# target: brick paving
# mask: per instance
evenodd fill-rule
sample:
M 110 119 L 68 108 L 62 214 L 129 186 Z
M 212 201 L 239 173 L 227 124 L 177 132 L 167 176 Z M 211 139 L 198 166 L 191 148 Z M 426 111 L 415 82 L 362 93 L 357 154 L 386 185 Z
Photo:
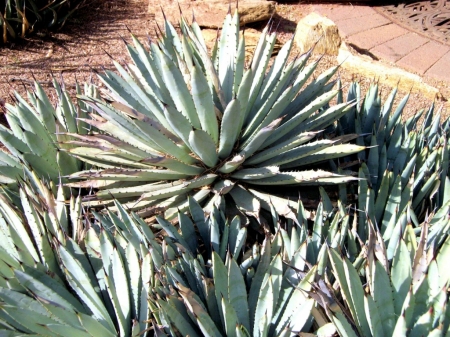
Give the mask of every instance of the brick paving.
M 368 30 L 361 31 L 351 36 L 349 40 L 353 44 L 357 46 L 362 49 L 370 51 L 375 47 L 391 40 L 402 35 L 405 35 L 408 31 L 401 27 L 391 23 L 392 24 L 385 25 Z
M 412 72 L 441 81 L 450 82 L 450 47 L 410 31 L 392 22 L 368 6 L 358 6 L 339 4 L 316 4 L 312 6 L 312 10 L 334 21 L 345 41 L 360 50 L 367 51 L 367 53 L 387 62 Z
M 425 75 L 428 76 L 447 82 L 449 81 L 450 77 L 450 51 L 444 55 L 432 66 L 426 71 Z
M 433 41 L 428 41 L 427 43 L 416 49 L 411 52 L 404 57 L 399 60 L 396 64 L 409 70 L 419 73 L 420 75 L 424 75 L 427 71 L 429 69 L 439 61 L 441 57 L 445 55 L 449 50 L 449 48 L 438 43 Z
M 393 63 L 394 63 L 408 55 L 416 49 L 429 42 L 429 40 L 415 33 L 411 32 L 400 36 L 380 45 L 376 46 L 371 50 L 374 55 L 382 59 L 385 59 Z
M 372 14 L 353 18 L 344 19 L 339 21 L 339 30 L 341 34 L 346 37 L 362 32 L 361 29 L 362 27 L 366 30 L 374 29 L 375 28 L 389 24 L 390 20 L 377 13 Z

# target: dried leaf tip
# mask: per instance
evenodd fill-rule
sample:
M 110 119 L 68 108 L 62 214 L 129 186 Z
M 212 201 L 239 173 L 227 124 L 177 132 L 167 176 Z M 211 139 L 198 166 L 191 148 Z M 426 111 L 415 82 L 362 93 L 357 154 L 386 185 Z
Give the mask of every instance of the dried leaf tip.
M 345 57 L 342 61 L 343 62 L 341 62 L 336 66 L 340 68 L 342 65 L 342 64 L 346 62 L 349 56 Z
M 219 40 L 220 30 L 220 28 L 217 28 L 216 39 L 217 40 Z
M 61 89 L 62 91 L 66 91 L 65 83 L 64 81 L 63 74 L 61 71 L 60 76 L 61 85 L 60 83 Z
M 164 11 L 162 6 L 160 6 L 163 17 L 166 22 L 167 20 L 167 19 Z
M 268 32 L 270 36 L 273 32 L 274 20 L 272 20 L 272 16 L 270 20 L 268 23 Z
M 128 42 L 126 41 L 124 37 L 119 34 L 119 38 L 122 40 L 126 47 L 127 45 L 128 47 Z
M 281 20 L 279 20 L 277 25 L 275 29 L 275 33 L 277 33 L 281 23 Z
M 112 60 L 114 60 L 114 58 L 104 49 L 102 49 L 105 54 Z
M 275 14 L 275 12 L 273 12 L 270 17 L 267 23 L 267 27 L 268 27 L 272 24 L 273 18 Z
M 157 22 L 155 22 L 156 24 L 155 33 L 156 39 L 158 40 L 160 39 L 160 35 L 162 35 L 162 32 Z M 158 29 L 159 31 L 161 33 L 158 33 Z

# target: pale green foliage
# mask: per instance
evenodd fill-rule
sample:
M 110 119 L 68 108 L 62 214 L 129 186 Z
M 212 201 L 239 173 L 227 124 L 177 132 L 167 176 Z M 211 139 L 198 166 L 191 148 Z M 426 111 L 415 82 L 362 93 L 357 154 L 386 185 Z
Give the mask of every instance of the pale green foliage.
M 373 84 L 361 105 L 356 107 L 340 120 L 337 132 L 368 132 L 372 134 L 359 139 L 359 144 L 368 146 L 367 150 L 357 154 L 358 158 L 365 161 L 359 169 L 358 198 L 356 221 L 353 231 L 364 243 L 363 250 L 358 254 L 357 242 L 348 245 L 346 257 L 342 257 L 334 250 L 329 251 L 330 260 L 343 297 L 349 309 L 349 322 L 341 310 L 330 312 L 341 336 L 397 336 L 446 335 L 448 327 L 443 328 L 441 323 L 447 320 L 448 310 L 443 302 L 447 301 L 446 289 L 449 283 L 449 275 L 442 263 L 448 251 L 448 216 L 450 208 L 449 195 L 450 182 L 448 177 L 449 159 L 449 121 L 440 124 L 440 113 L 434 114 L 434 105 L 427 111 L 420 127 L 416 125 L 423 114 L 423 110 L 404 122 L 401 118 L 402 111 L 407 101 L 407 95 L 392 114 L 396 90 L 392 92 L 382 107 L 377 86 Z M 358 86 L 355 82 L 350 88 L 348 99 L 352 100 L 360 95 Z
M 0 125 L 0 141 L 8 151 L 0 151 L 0 184 L 7 184 L 9 188 L 16 189 L 17 180 L 24 176 L 24 170 L 32 168 L 39 175 L 51 181 L 56 183 L 64 176 L 77 172 L 84 167 L 83 163 L 60 149 L 59 143 L 71 140 L 70 134 L 86 135 L 89 131 L 90 126 L 77 119 L 86 117 L 89 111 L 80 100 L 76 106 L 71 100 L 67 92 L 54 80 L 55 93 L 57 98 L 57 104 L 55 108 L 41 86 L 37 81 L 33 92 L 28 92 L 28 102 L 16 92 L 15 95 L 16 105 L 6 104 L 7 113 L 5 115 L 10 128 Z M 85 84 L 85 92 L 95 96 L 97 95 L 95 87 Z M 81 89 L 77 84 L 77 92 L 81 94 Z
M 228 16 L 212 59 L 208 56 L 197 24 L 181 23 L 181 38 L 167 21 L 165 35 L 147 51 L 137 40 L 128 48 L 134 64 L 124 68 L 116 62 L 120 75 L 108 71 L 103 77 L 109 100 L 102 100 L 90 85 L 74 105 L 56 83 L 58 106 L 54 109 L 40 86 L 28 95 L 29 103 L 17 95 L 18 104 L 9 106 L 7 116 L 11 129 L 0 127 L 0 136 L 10 153 L 2 155 L 0 168 L 3 187 L 0 199 L 0 336 L 254 336 L 293 336 L 301 331 L 320 336 L 449 336 L 450 308 L 448 304 L 450 228 L 449 153 L 449 122 L 442 123 L 430 108 L 420 129 L 416 125 L 420 113 L 404 122 L 401 115 L 407 96 L 391 115 L 394 90 L 382 108 L 376 85 L 371 88 L 362 104 L 342 103 L 342 90 L 329 91 L 335 83 L 327 84 L 337 69 L 325 72 L 300 91 L 317 64 L 305 64 L 309 54 L 288 62 L 291 41 L 281 51 L 266 74 L 275 35 L 264 31 L 250 68 L 244 70 L 243 55 L 244 43 L 237 30 L 237 17 Z M 258 185 L 288 185 L 339 182 L 339 199 L 332 198 L 319 186 L 320 201 L 314 210 L 306 210 L 303 204 L 272 195 Z M 326 161 L 339 174 L 322 171 L 289 171 L 285 169 Z M 353 178 L 342 174 L 349 164 L 359 164 L 358 183 L 348 184 Z M 348 100 L 360 97 L 357 83 L 351 85 Z M 81 195 L 77 187 L 96 188 L 96 194 Z M 355 207 L 347 202 L 347 196 L 357 189 Z M 83 181 L 66 184 L 67 175 Z M 109 205 L 101 212 L 88 206 Z M 337 95 L 337 106 L 327 105 Z M 144 221 L 143 217 L 160 213 L 152 219 Z
M 335 132 L 344 136 L 349 133 L 364 134 L 364 136 L 356 139 L 357 144 L 368 147 L 357 154 L 358 160 L 365 163 L 360 167 L 358 176 L 362 178 L 358 183 L 358 213 L 359 221 L 358 234 L 364 242 L 368 237 L 368 220 L 378 226 L 387 243 L 393 234 L 397 239 L 405 228 L 398 223 L 408 210 L 414 223 L 417 227 L 428 213 L 446 204 L 450 195 L 450 181 L 448 176 L 450 147 L 448 140 L 450 130 L 449 120 L 442 124 L 440 123 L 441 115 L 432 105 L 428 111 L 420 111 L 405 121 L 402 120 L 402 112 L 410 95 L 406 95 L 394 110 L 393 103 L 397 93 L 396 88 L 392 91 L 382 106 L 377 85 L 372 85 L 361 104 L 352 108 L 339 122 Z M 348 101 L 352 101 L 360 97 L 359 86 L 356 82 L 349 87 Z M 392 258 L 396 240 L 388 250 L 389 258 Z M 356 158 L 346 157 L 339 164 L 344 165 Z
M 294 59 L 289 58 L 293 39 L 286 43 L 269 67 L 276 36 L 266 28 L 262 34 L 251 63 L 247 69 L 244 64 L 245 40 L 239 32 L 238 15 L 227 14 L 213 58 L 208 55 L 202 35 L 195 20 L 190 26 L 182 19 L 180 37 L 169 22 L 165 22 L 165 34 L 157 41 L 151 41 L 148 51 L 135 37 L 127 48 L 133 63 L 125 65 L 114 62 L 119 74 L 110 71 L 98 76 L 108 89 L 105 93 L 110 103 L 86 95 L 79 98 L 99 115 L 82 120 L 100 131 L 60 144 L 73 156 L 94 166 L 94 168 L 72 174 L 70 178 L 83 181 L 70 183 L 71 187 L 93 187 L 99 191 L 83 199 L 92 206 L 104 205 L 113 207 L 113 199 L 120 200 L 127 209 L 136 211 L 143 216 L 150 216 L 165 211 L 165 218 L 173 218 L 179 210 L 188 211 L 188 195 L 206 205 L 205 210 L 209 212 L 212 204 L 225 197 L 233 202 L 240 211 L 249 214 L 257 214 L 261 208 L 269 210 L 267 203 L 271 196 L 271 192 L 261 192 L 261 186 L 306 184 L 311 185 L 348 182 L 356 178 L 322 170 L 305 170 L 309 165 L 361 151 L 364 147 L 327 137 L 322 131 L 348 112 L 355 103 L 338 104 L 329 108 L 327 104 L 339 93 L 333 87 L 332 77 L 339 67 L 330 68 L 305 87 L 318 63 L 307 64 L 310 52 Z
M 212 216 L 205 217 L 201 207 L 191 198 L 190 205 L 196 227 L 206 246 L 211 241 L 211 248 L 202 255 L 193 223 L 186 215 L 179 214 L 181 233 L 165 219 L 157 218 L 166 235 L 155 235 L 138 216 L 128 214 L 120 204 L 116 204 L 119 213 L 95 214 L 84 217 L 80 197 L 72 197 L 69 207 L 64 206 L 34 174 L 30 173 L 27 180 L 20 186 L 20 200 L 16 204 L 24 209 L 23 215 L 6 197 L 0 200 L 0 234 L 3 245 L 0 249 L 0 298 L 3 304 L 0 308 L 2 333 L 13 332 L 43 336 L 127 336 L 150 335 L 149 326 L 161 334 L 198 336 L 247 335 L 259 336 L 263 330 L 273 337 L 300 328 L 308 321 L 315 301 L 307 296 L 318 270 L 317 266 L 309 270 L 305 264 L 306 250 L 300 248 L 300 237 L 306 235 L 304 225 L 302 231 L 294 230 L 297 226 L 290 220 L 291 234 L 301 236 L 296 240 L 289 240 L 280 227 L 272 239 L 268 237 L 261 246 L 257 243 L 243 254 L 247 232 L 237 215 L 231 222 L 225 221 L 223 211 L 215 208 Z M 32 202 L 39 197 L 40 203 Z M 299 314 L 303 320 L 295 319 Z
M 448 320 L 448 303 L 447 288 L 450 281 L 449 274 L 443 260 L 448 258 L 448 247 L 450 243 L 450 238 L 447 237 L 441 248 L 435 253 L 426 238 L 428 234 L 429 226 L 426 221 L 422 226 L 421 236 L 418 243 L 411 224 L 406 229 L 403 236 L 398 240 L 392 259 L 388 259 L 388 252 L 382 248 L 386 245 L 379 234 L 372 229 L 369 235 L 366 257 L 352 264 L 347 258 L 341 256 L 333 249 L 329 250 L 329 257 L 344 299 L 349 309 L 350 315 L 346 319 L 342 310 L 333 311 L 326 309 L 328 314 L 335 323 L 341 336 L 420 336 L 435 334 L 439 336 L 444 335 L 448 329 L 444 329 L 443 323 Z M 349 323 L 355 327 L 356 331 L 347 328 Z M 361 273 L 365 274 L 364 282 L 359 278 Z M 325 301 L 321 303 L 325 307 L 330 305 Z M 366 290 L 362 286 L 366 282 Z
M 28 180 L 19 187 L 20 200 L 13 203 L 5 197 L 0 198 L 0 234 L 3 244 L 0 250 L 0 315 L 1 333 L 16 336 L 30 334 L 41 336 L 150 336 L 153 332 L 158 336 L 288 336 L 301 330 L 320 334 L 337 332 L 343 336 L 416 336 L 433 333 L 441 337 L 448 329 L 448 298 L 446 290 L 450 281 L 450 274 L 447 267 L 449 237 L 441 234 L 442 243 L 437 246 L 429 234 L 429 227 L 448 227 L 448 204 L 422 223 L 418 239 L 410 222 L 397 242 L 393 258 L 388 257 L 385 240 L 373 226 L 369 226 L 369 238 L 352 262 L 338 251 L 350 253 L 359 243 L 350 222 L 351 217 L 341 203 L 335 210 L 325 192 L 321 189 L 322 200 L 317 209 L 311 235 L 308 229 L 308 213 L 300 202 L 293 218 L 283 218 L 271 206 L 271 218 L 264 242 L 248 245 L 247 235 L 253 226 L 242 226 L 242 216 L 226 219 L 224 205 L 214 206 L 210 215 L 205 215 L 202 208 L 193 198 L 189 199 L 191 218 L 179 212 L 180 229 L 163 218 L 156 218 L 163 231 L 155 235 L 144 221 L 116 203 L 118 214 L 111 212 L 86 214 L 79 197 L 72 197 L 69 205 L 65 205 L 32 173 L 27 173 Z

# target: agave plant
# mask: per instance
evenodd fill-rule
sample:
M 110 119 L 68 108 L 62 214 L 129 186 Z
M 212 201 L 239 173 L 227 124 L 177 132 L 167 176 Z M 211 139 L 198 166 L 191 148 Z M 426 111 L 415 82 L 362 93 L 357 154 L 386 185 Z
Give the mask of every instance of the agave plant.
M 434 103 L 427 112 L 420 111 L 407 120 L 402 121 L 402 112 L 410 95 L 405 96 L 394 111 L 393 102 L 398 91 L 394 89 L 382 106 L 377 85 L 372 85 L 361 105 L 356 106 L 347 114 L 341 118 L 336 130 L 338 134 L 354 133 L 367 135 L 357 138 L 356 142 L 361 146 L 365 145 L 367 149 L 357 154 L 358 160 L 365 162 L 359 170 L 358 195 L 359 222 L 358 234 L 364 242 L 367 238 L 368 229 L 366 217 L 369 217 L 372 223 L 377 224 L 382 234 L 388 239 L 391 235 L 395 224 L 403 212 L 411 206 L 412 218 L 417 225 L 431 212 L 447 203 L 450 192 L 450 181 L 448 176 L 449 160 L 449 120 L 441 124 L 441 114 L 435 111 Z M 358 83 L 353 83 L 350 87 L 347 99 L 351 101 L 361 96 Z M 343 158 L 340 164 L 344 166 L 355 159 L 350 157 Z M 417 125 L 420 118 L 424 117 L 421 126 Z
M 88 133 L 91 127 L 78 119 L 86 117 L 90 110 L 81 103 L 75 104 L 71 101 L 70 96 L 58 82 L 54 80 L 53 82 L 57 99 L 56 107 L 53 106 L 48 96 L 39 83 L 35 83 L 34 92 L 28 91 L 28 102 L 16 92 L 14 96 L 15 104 L 6 104 L 6 111 L 5 115 L 9 128 L 0 124 L 0 141 L 8 151 L 0 151 L 0 183 L 8 186 L 9 189 L 16 190 L 18 181 L 24 178 L 25 170 L 31 170 L 40 176 L 56 184 L 60 181 L 65 182 L 64 176 L 77 172 L 85 167 L 84 163 L 60 150 L 59 143 L 68 139 L 63 133 L 72 132 L 82 135 Z M 86 84 L 83 92 L 96 96 L 96 90 L 93 86 Z M 81 94 L 81 88 L 77 85 L 77 92 Z
M 300 202 L 294 216 L 282 217 L 271 204 L 271 221 L 262 236 L 265 242 L 259 243 L 250 223 L 246 227 L 241 214 L 228 220 L 225 205 L 221 204 L 208 215 L 193 197 L 188 199 L 191 217 L 179 212 L 179 229 L 162 217 L 156 217 L 161 233 L 153 233 L 143 220 L 116 202 L 117 215 L 110 211 L 90 214 L 82 205 L 80 196 L 72 195 L 69 204 L 65 203 L 61 190 L 55 198 L 49 188 L 34 172 L 25 171 L 26 175 L 19 187 L 19 199 L 5 192 L 0 199 L 0 239 L 3 244 L 0 250 L 0 313 L 2 333 L 7 335 L 70 336 L 131 336 L 148 335 L 237 336 L 290 336 L 300 331 L 350 336 L 406 335 L 407 328 L 420 335 L 431 333 L 440 336 L 448 330 L 447 288 L 450 276 L 444 266 L 448 252 L 448 223 L 449 202 L 423 222 L 418 241 L 413 226 L 411 206 L 401 218 L 402 236 L 391 236 L 389 243 L 369 222 L 369 238 L 366 244 L 361 244 L 356 232 L 358 217 L 353 215 L 339 201 L 336 209 L 324 190 L 320 189 L 322 201 L 318 206 L 311 228 L 307 220 L 311 217 Z M 390 242 L 398 242 L 393 256 L 389 257 Z M 365 277 L 368 282 L 367 294 L 360 278 Z M 339 250 L 349 256 L 353 262 L 339 254 Z M 336 279 L 334 286 L 328 282 Z M 387 322 L 385 328 L 379 321 Z
M 306 170 L 310 164 L 358 152 L 365 147 L 352 144 L 343 144 L 341 139 L 329 138 L 321 131 L 347 113 L 354 103 L 345 103 L 327 108 L 327 104 L 338 94 L 338 90 L 331 90 L 335 82 L 330 80 L 338 68 L 334 67 L 319 76 L 301 91 L 317 66 L 317 61 L 307 65 L 310 53 L 289 60 L 293 39 L 286 43 L 269 68 L 269 62 L 276 36 L 267 28 L 263 31 L 250 66 L 246 69 L 244 63 L 245 40 L 239 30 L 239 16 L 228 13 L 221 34 L 210 58 L 197 23 L 187 24 L 185 20 L 180 21 L 182 33 L 179 37 L 170 23 L 165 21 L 165 34 L 156 42 L 150 41 L 149 51 L 133 36 L 134 46 L 127 45 L 133 63 L 124 66 L 114 61 L 120 75 L 110 71 L 99 75 L 108 90 L 103 92 L 107 100 L 84 96 L 79 98 L 97 113 L 82 121 L 95 127 L 99 132 L 86 135 L 68 134 L 73 140 L 61 143 L 71 155 L 96 167 L 70 175 L 70 179 L 83 179 L 69 186 L 99 189 L 96 193 L 83 199 L 92 206 L 101 205 L 113 206 L 113 199 L 120 200 L 126 208 L 147 216 L 166 210 L 165 217 L 171 219 L 180 210 L 188 210 L 187 196 L 205 204 L 206 211 L 210 212 L 214 204 L 219 205 L 225 194 L 242 212 L 256 215 L 261 207 L 269 210 L 270 199 L 281 214 L 285 202 L 260 189 L 266 186 L 283 185 L 342 183 L 356 178 L 321 170 Z
M 120 204 L 116 203 L 119 214 L 85 214 L 79 197 L 72 197 L 69 205 L 53 197 L 52 192 L 33 172 L 27 172 L 27 179 L 19 187 L 20 201 L 14 203 L 3 195 L 0 200 L 0 233 L 3 244 L 0 250 L 0 301 L 1 333 L 5 335 L 72 336 L 149 336 L 151 328 L 157 336 L 173 335 L 210 336 L 244 336 L 251 335 L 286 336 L 311 324 L 311 318 L 314 314 L 314 300 L 306 296 L 320 268 L 308 266 L 305 260 L 307 249 L 299 240 L 307 235 L 307 229 L 290 220 L 289 230 L 292 238 L 277 224 L 277 234 L 266 238 L 263 244 L 256 243 L 250 248 L 245 243 L 247 228 L 241 225 L 239 215 L 228 223 L 222 210 L 214 208 L 213 215 L 205 217 L 202 208 L 193 198 L 189 200 L 194 223 L 186 215 L 179 213 L 181 233 L 166 219 L 157 218 L 165 235 L 155 234 L 136 214 L 128 214 Z M 301 209 L 298 221 L 307 215 Z M 322 248 L 320 262 L 327 255 Z M 274 210 L 273 219 L 279 218 Z
M 449 187 L 448 163 L 448 120 L 441 125 L 439 113 L 435 114 L 433 105 L 427 112 L 421 126 L 417 124 L 424 111 L 421 111 L 405 121 L 400 117 L 408 98 L 408 94 L 392 114 L 395 89 L 382 107 L 377 88 L 374 84 L 370 89 L 361 105 L 356 106 L 339 121 L 336 131 L 339 135 L 348 132 L 368 135 L 357 139 L 358 144 L 367 146 L 367 150 L 357 153 L 358 159 L 364 161 L 359 170 L 358 197 L 352 229 L 348 234 L 357 240 L 348 240 L 346 246 L 335 246 L 327 252 L 336 282 L 333 286 L 325 281 L 317 282 L 311 295 L 319 302 L 341 336 L 419 336 L 426 335 L 441 336 L 448 335 L 448 315 L 450 311 L 447 305 L 448 298 L 446 290 L 450 278 L 444 264 L 448 242 Z M 349 99 L 360 98 L 359 87 L 355 82 L 349 89 Z M 352 164 L 354 158 L 350 156 L 343 159 L 338 165 Z M 341 194 L 346 196 L 346 187 Z M 333 289 L 339 290 L 336 294 Z
M 393 256 L 389 258 L 380 234 L 372 228 L 367 246 L 366 257 L 352 264 L 347 258 L 341 256 L 336 250 L 330 249 L 328 253 L 346 309 L 343 305 L 331 307 L 332 301 L 321 295 L 321 302 L 342 336 L 448 336 L 450 332 L 449 327 L 449 317 L 448 294 L 447 289 L 450 279 L 446 262 L 450 240 L 448 236 L 440 247 L 435 251 L 434 246 L 427 243 L 429 223 L 423 222 L 420 237 L 418 242 L 412 226 L 408 224 L 403 236 L 398 239 Z M 359 277 L 362 272 L 365 276 L 364 281 Z M 367 281 L 367 287 L 362 286 Z
M 87 0 L 64 1 L 53 1 L 49 2 L 44 0 L 7 0 L 3 2 L 5 7 L 0 9 L 0 26 L 2 33 L 2 40 L 5 43 L 12 39 L 21 38 L 30 33 L 38 29 L 47 28 L 59 27 L 63 26 L 68 17 L 85 3 Z
M 151 323 L 145 321 L 149 316 L 147 298 L 149 290 L 154 283 L 151 256 L 156 256 L 155 251 L 150 255 L 152 245 L 161 250 L 160 244 L 155 241 L 155 237 L 142 220 L 126 214 L 105 216 L 95 215 L 95 219 L 83 213 L 80 197 L 72 196 L 70 206 L 55 198 L 47 186 L 31 172 L 27 180 L 21 184 L 19 207 L 24 208 L 22 212 L 4 196 L 0 202 L 2 248 L 0 252 L 2 283 L 0 289 L 2 334 L 14 336 L 33 334 L 41 336 L 137 336 L 148 329 Z

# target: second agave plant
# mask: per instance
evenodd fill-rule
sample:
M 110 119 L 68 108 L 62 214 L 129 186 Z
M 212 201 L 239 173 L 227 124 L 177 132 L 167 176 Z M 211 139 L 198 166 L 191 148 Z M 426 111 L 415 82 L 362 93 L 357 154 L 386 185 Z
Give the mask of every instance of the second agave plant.
M 2 42 L 6 43 L 19 37 L 23 38 L 30 33 L 39 29 L 62 27 L 70 16 L 79 8 L 90 1 L 82 0 L 71 0 L 73 1 L 59 0 L 50 1 L 42 0 L 7 0 L 1 2 L 0 11 L 0 29 L 2 33 Z
M 245 65 L 245 39 L 239 28 L 239 16 L 228 13 L 220 35 L 210 57 L 198 24 L 181 20 L 181 36 L 167 20 L 164 33 L 158 41 L 150 41 L 148 50 L 133 36 L 133 46 L 127 46 L 133 64 L 124 65 L 114 62 L 119 74 L 109 71 L 99 76 L 108 89 L 104 93 L 106 101 L 90 97 L 80 97 L 96 113 L 84 121 L 100 131 L 86 135 L 70 134 L 72 140 L 60 145 L 74 156 L 98 168 L 73 174 L 70 178 L 77 179 L 71 186 L 97 189 L 96 193 L 84 199 L 92 205 L 112 205 L 113 199 L 119 199 L 128 208 L 148 217 L 163 210 L 168 218 L 176 216 L 178 210 L 188 210 L 188 195 L 204 204 L 207 211 L 224 202 L 225 197 L 243 213 L 257 215 L 261 208 L 270 209 L 272 204 L 280 214 L 287 215 L 286 201 L 272 195 L 267 187 L 262 192 L 260 186 L 307 184 L 342 183 L 355 178 L 320 170 L 308 170 L 308 165 L 360 151 L 362 146 L 343 144 L 341 139 L 328 137 L 321 131 L 343 116 L 352 106 L 352 102 L 329 106 L 329 102 L 337 95 L 332 78 L 338 67 L 332 68 L 311 80 L 318 61 L 307 63 L 310 53 L 295 58 L 290 57 L 293 41 L 287 42 L 269 67 L 276 36 L 268 27 L 263 31 L 249 66 Z

